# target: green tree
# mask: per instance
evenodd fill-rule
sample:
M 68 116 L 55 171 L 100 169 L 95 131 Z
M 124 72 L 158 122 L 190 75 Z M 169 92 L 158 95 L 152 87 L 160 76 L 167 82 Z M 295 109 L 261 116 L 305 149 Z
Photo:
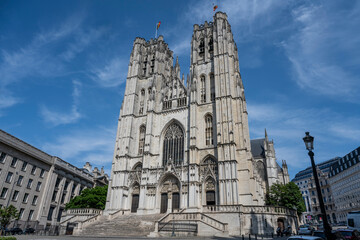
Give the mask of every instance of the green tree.
M 94 188 L 88 189 L 88 188 L 83 190 L 80 195 L 75 197 L 71 199 L 69 203 L 66 204 L 66 209 L 83 208 L 92 208 L 99 209 L 103 210 L 105 208 L 106 198 L 108 186 L 107 185 L 102 187 L 98 186 Z
M 12 205 L 11 205 L 7 207 L 1 207 L 0 210 L 0 223 L 1 227 L 0 234 L 1 236 L 2 234 L 3 229 L 7 227 L 7 226 L 11 221 L 19 218 L 19 214 L 16 208 Z
M 297 185 L 293 182 L 290 182 L 286 184 L 273 184 L 270 189 L 269 193 L 267 195 L 266 200 L 266 204 L 270 205 L 287 207 L 288 208 L 292 209 L 296 209 L 299 216 L 306 210 L 305 204 L 301 194 L 300 190 Z

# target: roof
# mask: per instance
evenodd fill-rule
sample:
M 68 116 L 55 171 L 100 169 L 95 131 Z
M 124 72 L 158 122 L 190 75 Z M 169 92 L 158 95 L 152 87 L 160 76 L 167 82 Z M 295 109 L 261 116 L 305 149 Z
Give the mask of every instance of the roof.
M 263 158 L 265 153 L 264 150 L 264 146 L 265 138 L 260 138 L 262 139 L 254 139 L 250 141 L 251 143 L 251 151 L 254 158 L 260 157 Z

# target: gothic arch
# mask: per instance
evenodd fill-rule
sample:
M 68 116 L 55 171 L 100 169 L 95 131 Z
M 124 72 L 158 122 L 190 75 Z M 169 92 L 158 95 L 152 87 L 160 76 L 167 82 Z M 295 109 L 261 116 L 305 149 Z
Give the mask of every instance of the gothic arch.
M 200 175 L 203 183 L 205 183 L 206 179 L 208 179 L 208 177 L 212 177 L 213 179 L 217 180 L 218 176 L 218 162 L 214 156 L 210 154 L 207 154 L 203 159 L 200 164 Z
M 161 142 L 162 150 L 161 148 L 162 158 L 162 164 L 164 167 L 169 163 L 169 159 L 175 165 L 180 165 L 184 162 L 185 152 L 185 130 L 182 124 L 176 119 L 172 119 L 171 121 L 166 124 L 162 131 L 161 138 Z
M 171 209 L 173 209 L 170 211 L 179 210 L 180 208 L 181 184 L 181 183 L 178 177 L 171 173 L 168 172 L 161 176 L 159 180 L 158 191 L 157 190 L 159 197 L 160 201 L 157 206 L 160 208 L 160 213 L 165 213 Z

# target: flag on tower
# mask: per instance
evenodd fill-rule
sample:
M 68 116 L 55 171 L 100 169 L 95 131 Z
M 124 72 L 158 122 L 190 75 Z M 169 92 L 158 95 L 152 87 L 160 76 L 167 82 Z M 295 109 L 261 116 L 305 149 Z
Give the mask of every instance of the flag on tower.
M 213 11 L 215 11 L 218 7 L 218 5 L 216 5 L 213 7 Z
M 157 25 L 157 31 L 159 29 L 161 22 L 160 20 Z

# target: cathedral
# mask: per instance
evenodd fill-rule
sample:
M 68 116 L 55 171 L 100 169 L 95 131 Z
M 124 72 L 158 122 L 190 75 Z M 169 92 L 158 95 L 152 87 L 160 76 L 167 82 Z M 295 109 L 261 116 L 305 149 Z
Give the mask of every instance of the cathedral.
M 188 213 L 209 214 L 220 221 L 227 221 L 223 216 L 213 215 L 214 211 L 221 212 L 221 206 L 240 207 L 253 206 L 252 213 L 261 217 L 256 209 L 265 206 L 265 195 L 273 183 L 289 183 L 289 177 L 285 161 L 280 168 L 276 161 L 273 141 L 269 140 L 265 129 L 264 138 L 251 140 L 249 133 L 248 115 L 243 83 L 239 68 L 238 50 L 226 14 L 218 11 L 214 16 L 213 22 L 206 22 L 200 25 L 194 24 L 191 42 L 190 71 L 188 77 L 181 76 L 178 58 L 174 61 L 173 54 L 162 36 L 148 41 L 138 37 L 134 41 L 128 70 L 125 93 L 119 115 L 114 155 L 105 213 L 110 214 L 120 211 L 130 214 L 142 215 L 155 214 Z M 272 224 L 274 228 L 277 220 L 269 220 Z M 262 217 L 271 214 L 263 212 Z M 253 222 L 248 226 L 254 228 Z

